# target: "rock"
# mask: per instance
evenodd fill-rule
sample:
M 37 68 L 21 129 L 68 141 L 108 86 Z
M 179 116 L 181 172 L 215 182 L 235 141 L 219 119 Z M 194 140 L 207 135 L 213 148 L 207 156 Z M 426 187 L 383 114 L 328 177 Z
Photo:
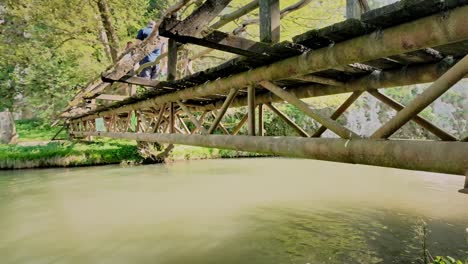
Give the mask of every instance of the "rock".
M 0 112 L 0 143 L 3 144 L 11 144 L 16 142 L 17 137 L 15 124 L 12 113 L 7 111 L 5 112 Z

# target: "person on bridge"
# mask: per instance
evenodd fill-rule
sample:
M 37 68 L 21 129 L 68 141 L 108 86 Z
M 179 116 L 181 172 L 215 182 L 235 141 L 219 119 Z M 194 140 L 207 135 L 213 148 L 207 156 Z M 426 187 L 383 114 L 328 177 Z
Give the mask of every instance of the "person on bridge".
M 146 67 L 140 72 L 139 77 L 150 79 L 157 79 L 159 74 L 164 74 L 165 70 L 166 72 L 165 60 L 164 58 L 162 62 L 162 67 L 159 67 L 159 64 L 152 66 Z M 147 64 L 145 63 L 155 62 L 157 58 L 161 55 L 161 53 L 165 52 L 165 46 L 166 46 L 164 41 L 160 39 L 157 48 L 141 60 L 139 64 L 142 65 Z M 155 29 L 155 25 L 156 25 L 155 21 L 150 20 L 146 28 L 140 29 L 137 35 L 136 39 L 141 42 L 150 36 Z

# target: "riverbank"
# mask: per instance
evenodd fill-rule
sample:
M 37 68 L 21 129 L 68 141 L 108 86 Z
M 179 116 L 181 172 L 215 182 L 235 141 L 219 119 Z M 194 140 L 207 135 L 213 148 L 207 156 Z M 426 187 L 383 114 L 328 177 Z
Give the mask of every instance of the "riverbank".
M 13 169 L 47 168 L 56 167 L 69 167 L 90 166 L 107 165 L 111 164 L 136 165 L 140 164 L 144 159 L 138 151 L 137 143 L 134 141 L 130 141 L 106 139 L 97 139 L 91 142 L 83 141 L 76 141 L 64 140 L 51 142 L 50 139 L 61 129 L 56 127 L 51 127 L 38 120 L 22 120 L 16 122 L 17 131 L 19 136 L 18 143 L 13 145 L 0 145 L 0 169 L 4 170 Z M 176 146 L 169 156 L 166 160 L 172 162 L 183 160 L 216 159 L 223 158 L 256 157 L 266 156 L 261 154 L 238 151 L 186 146 Z M 61 133 L 60 138 L 66 138 L 66 133 Z

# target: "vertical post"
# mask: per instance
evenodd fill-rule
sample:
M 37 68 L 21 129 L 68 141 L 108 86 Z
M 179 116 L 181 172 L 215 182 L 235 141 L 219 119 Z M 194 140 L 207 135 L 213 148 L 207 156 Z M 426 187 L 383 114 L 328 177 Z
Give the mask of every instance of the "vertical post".
M 174 39 L 169 39 L 168 44 L 168 63 L 167 68 L 168 66 L 167 73 L 168 74 L 167 79 L 168 81 L 172 81 L 176 79 L 177 73 L 177 43 Z
M 258 107 L 258 136 L 264 136 L 264 130 L 263 113 L 263 104 L 259 104 Z
M 171 102 L 170 105 L 170 113 L 169 117 L 170 132 L 171 134 L 175 133 L 175 109 L 174 104 L 176 103 Z
M 255 90 L 254 86 L 248 86 L 248 135 L 253 136 L 255 136 Z
M 279 0 L 259 0 L 260 16 L 260 41 L 268 43 L 276 43 L 280 41 L 280 9 Z

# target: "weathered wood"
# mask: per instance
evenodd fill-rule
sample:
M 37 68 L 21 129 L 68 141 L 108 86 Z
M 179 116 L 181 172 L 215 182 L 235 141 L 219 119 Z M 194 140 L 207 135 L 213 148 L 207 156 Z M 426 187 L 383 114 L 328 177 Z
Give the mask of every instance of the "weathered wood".
M 305 103 L 296 97 L 285 91 L 283 89 L 268 81 L 263 81 L 259 83 L 267 89 L 279 97 L 295 106 L 307 115 L 326 127 L 339 136 L 346 139 L 355 138 L 359 138 L 359 136 L 350 130 L 344 127 L 335 121 L 330 118 L 324 116 L 319 113 L 315 110 L 311 109 L 309 105 Z
M 260 136 L 264 136 L 264 119 L 263 104 L 258 104 L 258 131 L 257 135 Z
M 214 18 L 216 18 L 232 0 L 208 0 L 184 20 L 180 22 L 173 26 L 171 30 L 178 32 L 183 35 L 190 34 L 197 34 L 201 32 Z
M 457 141 L 456 137 L 445 131 L 441 128 L 430 122 L 430 121 L 419 115 L 415 115 L 412 119 L 413 121 L 441 139 L 447 141 Z M 397 111 L 403 110 L 406 107 L 389 97 L 381 93 L 377 90 L 369 90 L 368 92 L 373 96 L 379 100 L 392 108 Z
M 177 103 L 182 109 L 185 113 L 190 119 L 195 126 L 200 130 L 202 134 L 207 134 L 207 131 L 203 126 L 192 113 L 190 110 L 186 105 L 179 101 L 177 101 Z
M 229 131 L 227 130 L 221 122 L 219 122 L 217 126 L 218 127 L 220 128 L 222 132 L 226 135 L 230 135 Z M 220 116 L 216 110 L 212 110 L 211 113 L 212 117 L 216 120 L 221 119 Z
M 256 105 L 255 98 L 255 87 L 251 86 L 248 86 L 247 90 L 248 90 L 248 116 L 248 135 L 253 136 L 255 136 L 255 109 Z
M 178 115 L 176 115 L 179 121 L 179 122 L 186 133 L 187 134 L 191 134 L 191 133 L 184 121 L 180 116 L 181 115 L 176 114 Z
M 362 91 L 359 91 L 352 93 L 350 97 L 332 114 L 330 118 L 333 120 L 336 120 L 361 96 L 363 92 Z M 313 137 L 320 137 L 327 129 L 326 127 L 322 125 L 312 136 Z
M 428 88 L 423 93 L 419 95 L 410 103 L 406 107 L 400 111 L 390 120 L 375 132 L 370 138 L 388 138 L 410 120 L 443 94 L 468 73 L 468 56 L 466 56 L 445 73 Z
M 101 100 L 114 101 L 122 101 L 128 98 L 128 96 L 117 95 L 107 94 L 103 94 L 99 95 L 99 96 L 95 98 Z
M 304 76 L 294 77 L 294 79 L 303 81 L 319 83 L 319 84 L 323 84 L 337 86 L 342 86 L 345 84 L 342 82 L 338 81 L 334 79 L 322 77 L 315 75 L 306 75 Z
M 275 43 L 279 42 L 280 38 L 280 11 L 279 0 L 259 0 L 260 8 L 260 41 L 268 43 Z
M 246 122 L 247 122 L 248 118 L 248 114 L 246 114 L 239 122 L 237 126 L 233 129 L 232 134 L 233 136 L 237 135 Z
M 168 63 L 167 76 L 167 80 L 170 81 L 176 80 L 177 76 L 177 42 L 173 39 L 169 39 L 168 46 Z
M 300 127 L 292 120 L 286 115 L 270 103 L 267 103 L 266 106 L 271 110 L 284 121 L 297 132 L 300 136 L 305 137 L 309 137 L 308 133 Z
M 368 35 L 341 42 L 331 47 L 313 51 L 307 53 L 246 72 L 172 93 L 145 100 L 114 109 L 111 111 L 121 111 L 127 108 L 138 108 L 149 107 L 166 102 L 176 100 L 188 100 L 195 98 L 228 91 L 234 87 L 245 87 L 251 83 L 255 83 L 264 80 L 278 80 L 324 70 L 339 65 L 346 65 L 358 61 L 367 61 L 393 55 L 421 49 L 422 48 L 442 45 L 448 43 L 462 41 L 468 38 L 468 26 L 465 18 L 468 7 L 464 6 L 451 11 L 450 15 L 441 20 L 439 16 L 431 16 L 391 28 L 383 30 L 377 39 L 374 35 Z M 420 76 L 412 76 L 412 78 L 426 78 L 431 75 L 424 74 Z M 392 80 L 394 84 L 400 80 Z M 428 30 L 432 34 L 425 34 Z M 401 38 L 402 34 L 408 37 Z
M 71 131 L 73 135 L 88 135 L 153 142 L 159 142 L 197 146 L 239 150 L 272 154 L 277 155 L 323 160 L 346 163 L 399 168 L 404 169 L 461 175 L 465 174 L 468 161 L 468 150 L 466 143 L 456 142 L 434 141 L 400 140 L 379 140 L 359 139 L 349 140 L 343 139 L 288 137 L 263 137 L 241 136 L 209 135 L 152 134 L 135 133 L 75 132 Z
M 208 129 L 208 134 L 212 134 L 216 128 L 217 128 L 225 114 L 229 107 L 232 102 L 235 98 L 239 89 L 233 88 L 227 96 L 223 104 L 223 105 L 217 115 L 217 117 L 213 122 L 212 126 Z
M 216 29 L 220 28 L 229 23 L 245 15 L 258 8 L 259 6 L 259 0 L 255 0 L 250 2 L 244 6 L 236 10 L 231 13 L 223 15 L 220 18 L 215 24 L 211 25 L 211 28 Z
M 164 24 L 164 31 L 161 31 L 161 35 L 176 40 L 181 43 L 189 43 L 214 49 L 232 53 L 249 57 L 256 56 L 261 58 L 271 56 L 281 58 L 282 54 L 268 44 L 243 38 L 215 30 L 209 30 L 205 31 L 200 35 L 196 35 L 189 32 L 183 35 L 179 32 L 170 29 L 172 24 L 177 23 L 177 21 L 172 21 L 166 20 L 168 24 Z
M 169 106 L 169 133 L 175 133 L 175 106 L 173 102 L 171 102 Z

